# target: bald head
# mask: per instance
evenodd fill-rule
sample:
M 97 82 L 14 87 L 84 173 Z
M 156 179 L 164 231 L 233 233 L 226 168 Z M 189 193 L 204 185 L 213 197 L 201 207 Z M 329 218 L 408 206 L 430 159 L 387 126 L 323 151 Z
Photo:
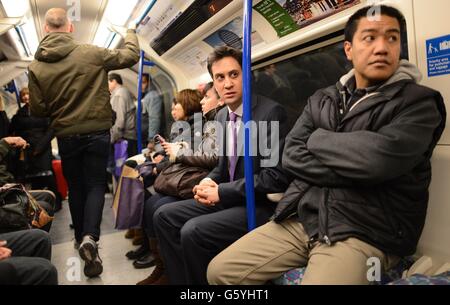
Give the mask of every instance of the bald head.
M 56 32 L 73 32 L 73 26 L 69 19 L 68 18 L 66 10 L 65 10 L 61 8 L 53 8 L 49 10 L 48 10 L 45 16 L 45 29 L 47 33 Z

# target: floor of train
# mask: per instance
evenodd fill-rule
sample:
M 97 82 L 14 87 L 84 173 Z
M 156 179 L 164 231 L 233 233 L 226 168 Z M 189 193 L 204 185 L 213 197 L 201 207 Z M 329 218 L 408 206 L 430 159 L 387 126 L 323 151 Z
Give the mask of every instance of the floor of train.
M 58 270 L 59 282 L 62 285 L 134 285 L 139 281 L 150 275 L 152 269 L 137 270 L 132 266 L 133 261 L 128 260 L 125 255 L 128 251 L 138 248 L 131 245 L 131 241 L 124 238 L 125 232 L 115 230 L 112 208 L 112 195 L 108 194 L 106 198 L 102 224 L 102 234 L 100 244 L 100 256 L 103 262 L 104 271 L 100 277 L 92 279 L 86 278 L 83 273 L 84 263 L 80 259 L 78 255 L 78 251 L 74 249 L 74 239 L 73 232 L 70 228 L 71 221 L 69 208 L 67 202 L 64 202 L 62 210 L 57 213 L 50 232 L 53 244 L 52 261 Z

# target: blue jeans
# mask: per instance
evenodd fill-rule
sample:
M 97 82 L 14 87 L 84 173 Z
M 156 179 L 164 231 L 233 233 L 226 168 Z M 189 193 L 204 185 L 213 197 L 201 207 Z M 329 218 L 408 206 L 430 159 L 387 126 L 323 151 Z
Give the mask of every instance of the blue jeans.
M 105 200 L 105 192 L 107 180 L 107 174 L 106 170 L 109 155 L 110 141 L 110 135 L 109 131 L 99 132 L 90 134 L 73 136 L 62 138 L 58 138 L 58 143 L 62 162 L 63 172 L 68 184 L 69 190 L 69 202 L 72 219 L 75 231 L 75 239 L 80 242 L 84 236 L 91 235 L 95 240 L 99 240 L 100 234 L 100 228 Z

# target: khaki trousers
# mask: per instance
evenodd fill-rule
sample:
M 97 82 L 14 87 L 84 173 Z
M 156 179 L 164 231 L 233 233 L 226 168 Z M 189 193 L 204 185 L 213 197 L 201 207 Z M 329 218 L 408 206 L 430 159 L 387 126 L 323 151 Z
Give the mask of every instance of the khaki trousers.
M 374 266 L 371 262 L 378 261 L 379 273 L 392 267 L 398 262 L 398 258 L 386 255 L 374 247 L 355 238 L 350 238 L 330 246 L 320 243 L 316 243 L 310 246 L 308 237 L 302 225 L 296 220 L 288 220 L 280 224 L 271 222 L 244 236 L 213 259 L 209 265 L 207 277 L 210 284 L 217 285 L 260 285 L 279 277 L 288 271 L 300 267 L 307 266 L 302 285 L 317 285 L 321 284 L 330 285 L 355 285 L 370 284 L 371 275 L 377 275 L 372 271 Z

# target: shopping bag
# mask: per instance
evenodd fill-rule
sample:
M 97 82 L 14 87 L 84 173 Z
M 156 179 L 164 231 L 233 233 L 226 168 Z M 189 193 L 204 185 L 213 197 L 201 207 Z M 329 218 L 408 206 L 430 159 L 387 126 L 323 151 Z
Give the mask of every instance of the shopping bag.
M 115 228 L 119 230 L 123 230 L 137 228 L 142 228 L 142 223 L 144 204 L 144 185 L 139 173 L 138 170 L 125 165 L 122 172 L 116 192 L 114 197 L 113 206 L 115 217 Z
M 128 141 L 124 140 L 121 140 L 114 144 L 114 153 L 115 169 L 115 173 L 114 173 L 116 177 L 120 177 L 122 172 L 122 169 L 128 157 L 127 151 L 128 147 Z

